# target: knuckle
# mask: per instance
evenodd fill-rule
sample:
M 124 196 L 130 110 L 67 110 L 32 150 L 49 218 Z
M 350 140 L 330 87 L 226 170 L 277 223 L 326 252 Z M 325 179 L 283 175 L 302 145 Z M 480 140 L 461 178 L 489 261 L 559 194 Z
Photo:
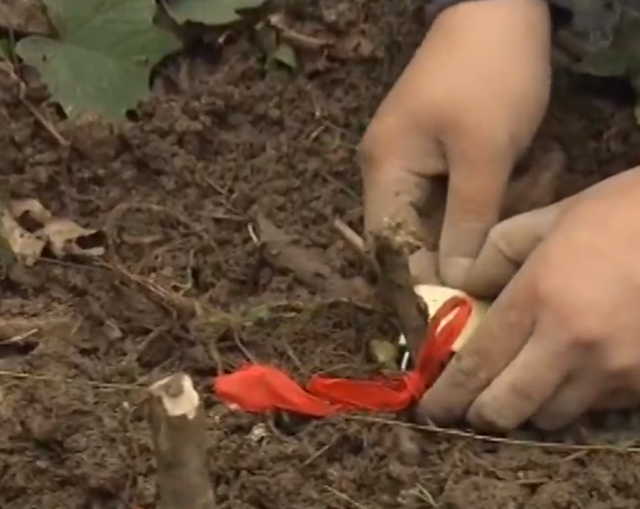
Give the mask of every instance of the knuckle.
M 466 350 L 464 348 L 454 356 L 446 370 L 450 373 L 449 384 L 453 389 L 462 391 L 476 388 L 481 389 L 485 387 L 489 381 L 488 368 L 486 360 L 477 352 Z
M 420 414 L 438 424 L 447 425 L 462 419 L 476 396 L 486 384 L 487 379 L 484 375 L 483 363 L 476 357 L 464 355 L 458 353 L 453 358 L 445 371 L 423 398 L 419 406 Z
M 640 378 L 638 372 L 639 359 L 637 355 L 630 355 L 625 351 L 606 351 L 600 356 L 602 368 L 612 383 L 622 386 L 636 385 L 636 381 Z
M 511 244 L 515 237 L 511 234 L 513 230 L 514 222 L 512 219 L 508 219 L 494 226 L 488 233 L 486 243 L 490 244 L 496 248 L 505 258 L 514 263 L 518 263 L 518 257 L 516 253 L 516 248 Z
M 598 313 L 584 313 L 585 309 L 594 309 L 594 304 L 589 302 L 590 298 L 588 292 L 578 292 L 574 289 L 568 291 L 572 279 L 558 278 L 556 274 L 563 273 L 550 269 L 546 274 L 540 274 L 535 279 L 535 292 L 538 308 L 545 311 L 548 317 L 553 317 L 554 328 L 558 333 L 558 341 L 566 342 L 566 347 L 574 351 L 578 348 L 583 349 L 589 349 L 593 347 L 602 333 L 606 334 L 606 330 L 602 330 L 602 316 Z
M 367 128 L 357 147 L 357 158 L 363 174 L 371 173 L 382 166 L 379 162 L 382 157 L 388 157 L 389 152 L 393 149 L 393 142 L 395 138 L 392 130 L 387 126 L 387 122 L 374 118 Z

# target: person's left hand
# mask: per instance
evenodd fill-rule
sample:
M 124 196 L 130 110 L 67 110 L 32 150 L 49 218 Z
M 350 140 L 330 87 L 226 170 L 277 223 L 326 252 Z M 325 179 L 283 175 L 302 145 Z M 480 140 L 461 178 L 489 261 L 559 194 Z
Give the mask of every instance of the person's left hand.
M 417 412 L 438 424 L 450 424 L 464 418 L 475 428 L 486 431 L 508 431 L 530 420 L 541 429 L 554 429 L 568 424 L 589 410 L 629 407 L 640 403 L 640 166 L 601 183 L 566 201 L 506 220 L 492 230 L 463 289 L 476 296 L 491 297 L 502 291 L 479 326 L 419 404 Z

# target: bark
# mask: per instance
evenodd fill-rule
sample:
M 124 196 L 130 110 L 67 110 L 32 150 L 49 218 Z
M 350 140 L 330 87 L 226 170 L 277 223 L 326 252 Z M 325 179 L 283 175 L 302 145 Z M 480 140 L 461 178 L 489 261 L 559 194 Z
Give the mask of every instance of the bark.
M 156 456 L 158 473 L 159 509 L 212 509 L 216 507 L 213 489 L 209 477 L 207 468 L 206 431 L 201 401 L 190 377 L 183 373 L 178 373 L 155 383 L 150 389 L 151 396 L 150 400 L 149 419 Z

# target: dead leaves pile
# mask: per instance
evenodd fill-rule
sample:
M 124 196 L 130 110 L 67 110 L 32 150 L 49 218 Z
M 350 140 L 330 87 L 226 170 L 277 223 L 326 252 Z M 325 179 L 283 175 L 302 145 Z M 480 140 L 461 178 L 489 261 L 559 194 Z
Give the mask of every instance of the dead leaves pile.
M 0 3 L 0 25 L 9 30 L 22 33 L 42 35 L 48 35 L 52 33 L 53 29 L 45 12 L 44 6 L 41 0 L 3 0 Z
M 31 266 L 45 254 L 61 259 L 70 256 L 84 258 L 89 258 L 103 256 L 106 250 L 106 236 L 103 231 L 94 229 L 87 229 L 68 219 L 56 217 L 36 199 L 21 199 L 10 201 L 1 211 L 1 221 L 4 237 L 13 252 L 16 259 L 25 266 Z

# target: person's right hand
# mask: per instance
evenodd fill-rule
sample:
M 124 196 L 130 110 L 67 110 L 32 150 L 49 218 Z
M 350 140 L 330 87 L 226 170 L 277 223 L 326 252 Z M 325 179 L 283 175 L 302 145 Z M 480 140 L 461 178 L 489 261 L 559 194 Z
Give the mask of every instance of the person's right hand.
M 640 267 L 637 258 L 640 247 L 640 222 L 636 219 L 640 198 L 640 166 L 606 180 L 560 202 L 504 220 L 492 229 L 469 279 L 468 290 L 475 296 L 497 296 L 486 314 L 418 405 L 417 416 L 440 425 L 452 425 L 464 419 L 476 429 L 487 432 L 508 432 L 528 421 L 545 430 L 564 427 L 591 410 L 608 410 L 637 407 L 640 402 L 640 316 L 635 306 L 640 300 Z
M 413 59 L 377 111 L 363 138 L 360 149 L 360 158 L 363 177 L 365 228 L 368 234 L 381 231 L 387 222 L 398 223 L 426 238 L 437 236 L 439 232 L 425 231 L 424 209 L 433 201 L 432 177 L 448 175 L 449 181 L 442 231 L 439 236 L 439 270 L 435 271 L 428 255 L 411 267 L 417 282 L 433 282 L 437 272 L 444 283 L 454 287 L 461 287 L 490 230 L 498 221 L 506 187 L 514 164 L 528 147 L 544 115 L 548 103 L 550 84 L 550 22 L 548 8 L 544 0 L 482 0 L 463 3 L 447 9 L 437 17 Z

